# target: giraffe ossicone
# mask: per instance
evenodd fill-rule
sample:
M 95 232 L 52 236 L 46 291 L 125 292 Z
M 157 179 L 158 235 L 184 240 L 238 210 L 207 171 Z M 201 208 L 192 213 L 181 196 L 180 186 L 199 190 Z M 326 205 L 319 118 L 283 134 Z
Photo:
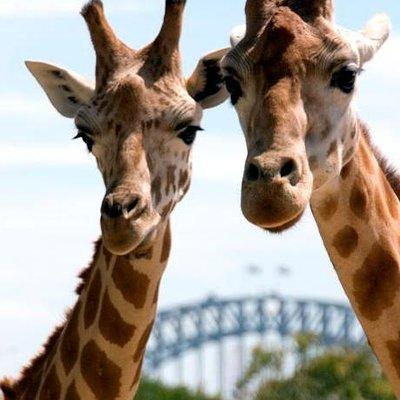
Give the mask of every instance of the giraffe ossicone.
M 227 86 L 246 137 L 248 151 L 242 189 L 242 211 L 250 222 L 270 232 L 281 232 L 296 224 L 301 218 L 307 206 L 311 207 L 323 241 L 346 293 L 397 396 L 400 396 L 400 200 L 400 178 L 371 143 L 366 127 L 358 116 L 354 106 L 358 77 L 366 62 L 370 61 L 389 36 L 390 20 L 384 13 L 374 17 L 361 32 L 354 33 L 337 26 L 334 21 L 332 0 L 246 0 L 246 26 L 235 30 L 230 38 L 234 47 L 221 62 Z
M 165 16 L 160 32 L 152 43 L 139 50 L 133 50 L 120 41 L 107 21 L 101 0 L 92 0 L 81 11 L 87 23 L 96 55 L 96 79 L 93 83 L 64 68 L 41 62 L 28 61 L 27 66 L 46 93 L 54 107 L 65 117 L 74 118 L 78 133 L 76 138 L 80 138 L 95 157 L 106 187 L 101 209 L 102 239 L 97 243 L 93 262 L 81 275 L 82 282 L 77 290 L 78 300 L 66 317 L 65 323 L 54 332 L 39 355 L 23 371 L 17 380 L 4 379 L 0 385 L 6 400 L 96 400 L 132 400 L 138 388 L 145 349 L 155 319 L 160 281 L 170 254 L 171 240 L 169 220 L 170 214 L 189 189 L 191 177 L 191 152 L 200 124 L 203 109 L 216 106 L 228 97 L 219 68 L 219 62 L 228 49 L 219 50 L 203 57 L 188 80 L 183 77 L 179 48 L 185 0 L 166 0 Z

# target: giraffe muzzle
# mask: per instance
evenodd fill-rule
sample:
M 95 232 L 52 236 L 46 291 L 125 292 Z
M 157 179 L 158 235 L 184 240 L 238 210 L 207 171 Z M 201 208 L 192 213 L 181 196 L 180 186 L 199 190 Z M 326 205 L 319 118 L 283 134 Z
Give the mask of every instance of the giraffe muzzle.
M 246 164 L 242 186 L 242 210 L 245 217 L 255 225 L 272 232 L 279 232 L 287 229 L 295 224 L 301 217 L 310 201 L 312 189 L 312 176 L 307 164 L 301 156 L 283 156 L 279 154 L 271 154 L 267 152 L 255 157 L 250 157 Z
M 117 193 L 112 193 L 105 196 L 101 209 L 101 225 L 104 243 L 108 250 L 117 255 L 124 255 L 133 251 L 149 238 L 160 222 L 159 214 L 153 209 L 151 202 L 138 195 L 129 193 L 119 197 Z

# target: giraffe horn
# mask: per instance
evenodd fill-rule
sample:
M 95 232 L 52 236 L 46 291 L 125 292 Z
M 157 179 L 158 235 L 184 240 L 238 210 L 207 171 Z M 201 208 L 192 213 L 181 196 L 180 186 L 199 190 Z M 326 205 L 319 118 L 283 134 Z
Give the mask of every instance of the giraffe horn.
M 300 16 L 306 21 L 312 22 L 316 17 L 322 17 L 328 20 L 333 20 L 333 0 L 247 0 L 246 6 L 247 36 L 254 36 L 260 33 L 270 18 L 275 8 L 282 6 L 289 8 Z
M 106 18 L 102 1 L 100 0 L 91 0 L 82 9 L 81 13 L 87 24 L 98 61 L 101 65 L 101 61 L 107 59 L 107 62 L 111 63 L 116 62 L 118 53 L 122 50 L 126 48 L 118 38 L 111 27 Z
M 246 36 L 254 37 L 258 35 L 262 31 L 270 17 L 273 11 L 278 5 L 278 0 L 247 0 L 245 9 L 246 13 Z
M 177 48 L 178 50 L 182 30 L 184 9 L 185 9 L 186 0 L 166 0 L 165 13 L 163 23 L 160 31 L 154 43 L 156 47 L 162 46 L 172 54 Z
M 307 21 L 312 21 L 318 17 L 322 17 L 328 20 L 332 20 L 334 12 L 333 0 L 287 0 L 282 2 L 288 4 L 281 4 L 286 5 L 303 18 Z

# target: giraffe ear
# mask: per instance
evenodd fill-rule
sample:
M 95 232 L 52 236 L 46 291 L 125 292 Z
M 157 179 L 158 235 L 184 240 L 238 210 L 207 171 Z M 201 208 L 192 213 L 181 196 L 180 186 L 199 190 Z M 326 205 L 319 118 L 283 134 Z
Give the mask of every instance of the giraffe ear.
M 221 50 L 216 51 L 205 56 L 201 59 L 193 73 L 187 81 L 187 89 L 189 93 L 202 107 L 204 109 L 215 107 L 224 102 L 229 96 L 224 83 L 220 63 L 221 59 L 226 55 L 230 48 L 226 48 Z
M 94 90 L 94 84 L 74 73 L 63 68 L 53 65 L 40 62 L 26 61 L 26 66 L 41 86 L 53 105 L 59 113 L 68 118 L 74 118 L 78 110 L 83 104 L 87 104 L 93 96 Z
M 232 47 L 236 47 L 245 36 L 246 34 L 246 25 L 242 24 L 244 25 L 239 25 L 233 28 L 231 32 L 230 39 Z

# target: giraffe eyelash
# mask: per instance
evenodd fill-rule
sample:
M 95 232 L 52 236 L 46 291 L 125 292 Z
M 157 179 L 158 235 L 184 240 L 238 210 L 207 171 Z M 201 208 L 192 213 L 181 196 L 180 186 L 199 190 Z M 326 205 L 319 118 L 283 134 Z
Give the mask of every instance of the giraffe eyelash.
M 78 132 L 76 136 L 73 137 L 73 140 L 82 139 L 82 140 L 86 145 L 88 149 L 88 150 L 91 154 L 95 142 L 88 132 L 85 130 L 78 128 Z
M 185 128 L 181 130 L 178 136 L 185 144 L 189 146 L 193 144 L 199 131 L 204 131 L 200 126 L 190 125 Z

